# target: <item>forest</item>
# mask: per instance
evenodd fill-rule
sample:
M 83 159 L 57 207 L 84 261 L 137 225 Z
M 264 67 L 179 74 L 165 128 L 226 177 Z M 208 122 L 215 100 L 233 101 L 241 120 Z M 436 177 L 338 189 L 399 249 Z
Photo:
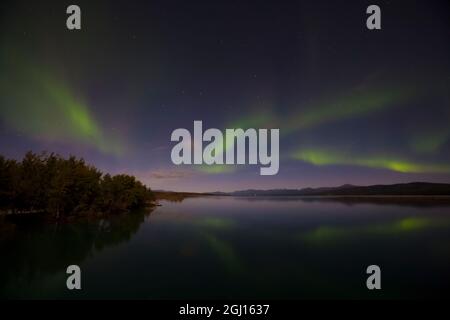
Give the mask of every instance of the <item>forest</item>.
M 105 174 L 93 166 L 86 163 L 83 159 L 72 156 L 66 159 L 57 154 L 44 152 L 39 155 L 28 151 L 21 161 L 6 158 L 0 155 L 0 212 L 5 214 L 36 213 L 44 213 L 56 218 L 62 218 L 70 216 L 85 214 L 104 214 L 126 212 L 146 207 L 153 202 L 154 196 L 151 190 L 133 176 L 123 174 L 115 175 Z

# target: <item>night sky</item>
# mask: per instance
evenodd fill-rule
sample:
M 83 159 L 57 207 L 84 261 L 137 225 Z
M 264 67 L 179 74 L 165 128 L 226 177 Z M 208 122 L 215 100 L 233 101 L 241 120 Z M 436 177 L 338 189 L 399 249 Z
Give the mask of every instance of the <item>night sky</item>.
M 444 1 L 170 1 L 128 1 L 2 1 L 0 7 L 0 155 L 20 159 L 28 149 L 39 153 L 44 150 L 82 157 L 105 172 L 134 174 L 153 189 L 196 191 L 227 191 L 251 188 L 261 189 L 336 186 L 347 183 L 363 185 L 419 181 L 450 182 L 450 1 Z M 221 166 L 174 166 L 170 160 L 172 130 L 187 127 L 192 133 L 194 120 L 202 120 L 204 128 L 280 128 L 280 170 L 276 176 L 259 176 L 259 165 Z M 80 5 L 82 13 L 82 31 L 69 31 L 66 27 L 66 7 L 71 4 Z M 377 3 L 382 9 L 382 30 L 369 31 L 366 27 L 366 7 Z

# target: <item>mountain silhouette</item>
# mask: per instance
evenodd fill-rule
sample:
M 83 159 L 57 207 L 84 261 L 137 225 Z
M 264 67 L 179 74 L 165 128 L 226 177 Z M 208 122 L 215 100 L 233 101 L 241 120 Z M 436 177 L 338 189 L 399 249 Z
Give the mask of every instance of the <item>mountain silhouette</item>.
M 223 192 L 219 192 L 213 193 L 219 195 L 246 196 L 406 196 L 431 195 L 450 196 L 450 184 L 440 183 L 416 182 L 407 183 L 384 185 L 358 186 L 346 184 L 336 187 L 302 188 L 304 189 L 279 189 L 261 190 L 253 189 L 243 190 L 225 193 Z

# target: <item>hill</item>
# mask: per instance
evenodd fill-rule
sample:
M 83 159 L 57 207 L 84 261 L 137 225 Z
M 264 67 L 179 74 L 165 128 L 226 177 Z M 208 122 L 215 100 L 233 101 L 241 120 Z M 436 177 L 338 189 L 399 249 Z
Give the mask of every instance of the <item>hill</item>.
M 217 195 L 224 194 L 234 196 L 400 196 L 423 195 L 428 195 L 439 196 L 446 195 L 450 196 L 450 184 L 439 183 L 414 182 L 410 183 L 383 185 L 359 186 L 350 185 L 348 184 L 336 187 L 305 188 L 301 189 L 277 189 L 263 190 L 251 189 L 224 193 L 218 192 Z

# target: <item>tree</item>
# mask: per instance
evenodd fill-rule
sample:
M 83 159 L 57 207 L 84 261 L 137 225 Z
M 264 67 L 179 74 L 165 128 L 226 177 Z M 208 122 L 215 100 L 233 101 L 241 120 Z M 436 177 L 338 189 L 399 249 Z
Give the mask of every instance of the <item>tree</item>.
M 108 174 L 104 175 L 96 168 L 73 156 L 65 159 L 58 155 L 44 153 L 37 155 L 29 151 L 20 162 L 6 159 L 0 155 L 0 209 L 10 209 L 14 212 L 26 212 L 30 213 L 45 212 L 53 215 L 57 218 L 70 215 L 121 212 L 134 210 L 146 206 L 148 202 L 154 200 L 151 190 L 131 176 L 123 174 L 114 176 Z

